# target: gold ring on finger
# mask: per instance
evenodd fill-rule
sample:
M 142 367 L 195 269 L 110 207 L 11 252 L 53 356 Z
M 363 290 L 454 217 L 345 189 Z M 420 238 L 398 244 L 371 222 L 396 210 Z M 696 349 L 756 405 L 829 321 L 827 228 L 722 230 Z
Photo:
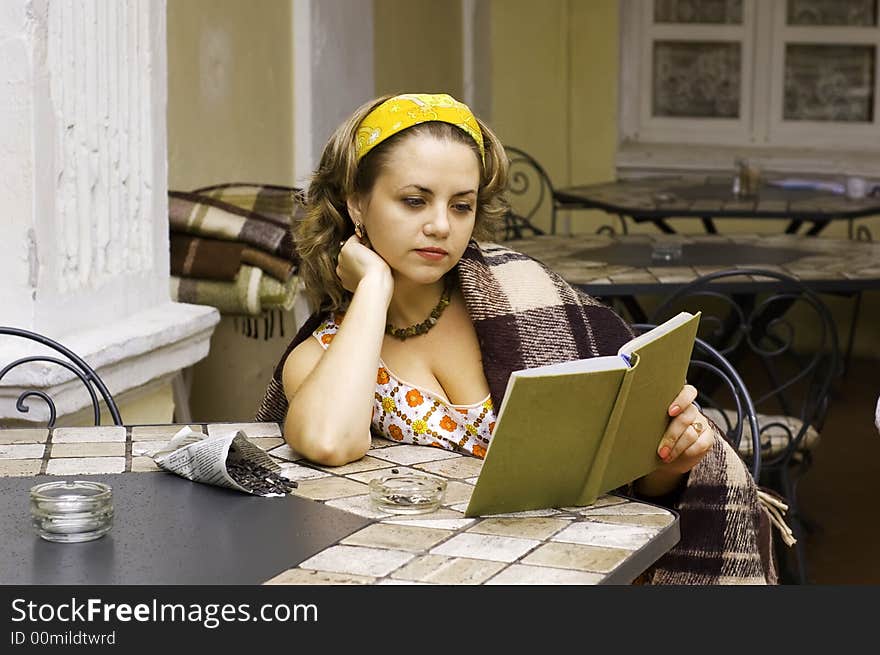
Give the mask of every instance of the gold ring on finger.
M 700 434 L 704 431 L 705 427 L 703 423 L 699 421 L 695 421 L 697 422 L 692 423 L 692 427 L 696 430 L 698 434 Z

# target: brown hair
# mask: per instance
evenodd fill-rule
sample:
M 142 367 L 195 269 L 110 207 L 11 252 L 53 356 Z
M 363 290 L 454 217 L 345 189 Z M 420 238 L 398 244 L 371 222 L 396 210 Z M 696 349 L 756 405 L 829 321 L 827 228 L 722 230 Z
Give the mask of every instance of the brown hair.
M 394 135 L 375 146 L 358 163 L 356 143 L 357 128 L 370 111 L 392 96 L 388 95 L 366 102 L 337 128 L 326 144 L 319 164 L 311 180 L 305 195 L 306 210 L 304 216 L 293 224 L 293 236 L 300 262 L 299 274 L 304 283 L 307 296 L 313 308 L 335 311 L 343 308 L 349 295 L 336 274 L 336 262 L 340 242 L 349 238 L 355 232 L 345 203 L 349 197 L 369 194 L 378 175 L 389 159 L 396 145 L 409 136 L 425 133 L 439 139 L 461 142 L 471 147 L 479 161 L 480 153 L 476 142 L 462 129 L 447 123 L 433 121 L 418 124 Z M 507 183 L 508 161 L 501 142 L 483 122 L 477 119 L 483 135 L 486 162 L 481 162 L 481 177 L 478 192 L 473 239 L 491 239 L 507 207 L 502 195 Z

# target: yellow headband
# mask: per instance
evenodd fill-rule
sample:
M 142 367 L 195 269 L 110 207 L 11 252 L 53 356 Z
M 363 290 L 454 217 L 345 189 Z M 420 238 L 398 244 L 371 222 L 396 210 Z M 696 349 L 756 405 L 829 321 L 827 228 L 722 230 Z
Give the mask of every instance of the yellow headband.
M 358 162 L 375 146 L 398 132 L 418 124 L 431 121 L 438 121 L 451 124 L 463 130 L 475 141 L 480 151 L 481 158 L 485 163 L 485 154 L 482 133 L 475 117 L 467 106 L 446 94 L 402 94 L 389 99 L 372 110 L 361 122 L 357 131 L 357 158 Z

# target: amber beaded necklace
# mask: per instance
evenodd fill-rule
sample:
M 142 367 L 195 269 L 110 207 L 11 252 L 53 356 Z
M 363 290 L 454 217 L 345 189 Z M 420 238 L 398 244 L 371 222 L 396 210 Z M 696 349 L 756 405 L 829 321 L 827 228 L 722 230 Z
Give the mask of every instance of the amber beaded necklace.
M 450 301 L 452 286 L 451 276 L 447 275 L 445 279 L 443 292 L 438 303 L 432 310 L 427 318 L 420 323 L 403 328 L 395 328 L 391 323 L 387 323 L 385 329 L 385 333 L 402 341 L 408 338 L 424 334 L 428 332 L 437 322 L 440 316 L 448 305 Z

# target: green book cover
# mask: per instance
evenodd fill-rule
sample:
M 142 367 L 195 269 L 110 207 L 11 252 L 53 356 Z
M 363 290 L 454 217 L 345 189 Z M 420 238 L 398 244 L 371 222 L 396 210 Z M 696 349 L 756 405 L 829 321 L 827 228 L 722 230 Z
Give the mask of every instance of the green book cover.
M 465 513 L 467 517 L 547 508 L 588 505 L 599 495 L 649 473 L 661 463 L 655 452 L 669 419 L 666 410 L 683 385 L 700 316 L 684 312 L 624 345 L 617 355 L 584 359 L 514 372 L 509 379 L 485 460 Z

